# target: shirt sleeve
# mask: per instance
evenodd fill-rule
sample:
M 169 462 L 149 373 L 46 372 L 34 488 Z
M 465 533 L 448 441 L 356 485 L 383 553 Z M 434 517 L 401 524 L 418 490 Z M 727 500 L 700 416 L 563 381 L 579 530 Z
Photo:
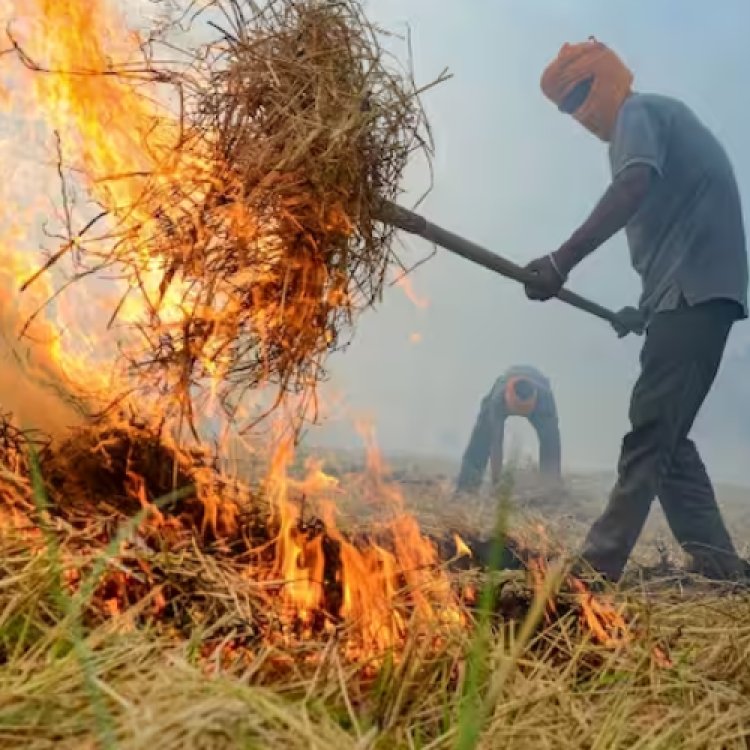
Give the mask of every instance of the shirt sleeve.
M 621 112 L 617 122 L 610 150 L 610 159 L 613 179 L 628 167 L 638 164 L 649 165 L 662 177 L 666 155 L 666 137 L 663 124 L 643 103 L 636 100 L 627 102 Z

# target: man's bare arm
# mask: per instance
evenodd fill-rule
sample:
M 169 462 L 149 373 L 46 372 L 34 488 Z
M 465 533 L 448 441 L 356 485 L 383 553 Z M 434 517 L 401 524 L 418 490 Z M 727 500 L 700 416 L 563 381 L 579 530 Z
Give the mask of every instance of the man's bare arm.
M 623 170 L 611 184 L 588 218 L 553 255 L 561 273 L 566 277 L 570 270 L 625 226 L 636 213 L 646 197 L 656 175 L 652 167 L 642 164 L 636 164 Z
M 655 170 L 648 165 L 634 164 L 621 172 L 613 181 L 588 218 L 557 251 L 532 261 L 525 268 L 531 279 L 525 286 L 529 299 L 548 300 L 559 292 L 572 268 L 625 226 L 636 213 L 645 199 L 656 176 Z

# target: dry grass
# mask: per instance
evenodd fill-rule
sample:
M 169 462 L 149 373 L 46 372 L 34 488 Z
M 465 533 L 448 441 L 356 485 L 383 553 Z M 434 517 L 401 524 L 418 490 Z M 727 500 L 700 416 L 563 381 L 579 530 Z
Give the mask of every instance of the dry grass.
M 181 480 L 199 484 L 185 455 L 121 426 L 77 435 L 66 447 L 42 447 L 38 457 L 50 475 L 38 477 L 12 434 L 1 483 L 5 515 L 0 542 L 0 747 L 60 748 L 392 748 L 547 747 L 554 748 L 745 748 L 750 734 L 747 706 L 750 695 L 750 595 L 659 582 L 617 594 L 635 634 L 629 642 L 605 649 L 581 629 L 576 613 L 559 594 L 557 616 L 546 618 L 523 574 L 502 573 L 503 593 L 488 620 L 479 615 L 478 626 L 443 630 L 437 642 L 415 628 L 394 655 L 352 660 L 346 648 L 347 629 L 306 633 L 290 627 L 279 607 L 278 584 L 247 575 L 249 560 L 229 537 L 221 545 L 196 514 L 195 489 L 171 500 L 152 496 L 136 516 L 138 490 L 126 483 L 125 461 L 163 491 L 163 463 L 178 463 Z M 99 473 L 82 460 L 94 442 L 103 458 Z M 71 482 L 90 476 L 107 491 L 98 500 L 89 488 Z M 484 574 L 453 572 L 454 580 L 486 581 Z M 52 470 L 65 464 L 69 474 L 65 484 Z M 161 455 L 158 471 L 145 457 Z M 239 513 L 238 528 L 253 528 Z M 75 488 L 77 502 L 61 490 Z M 89 515 L 83 518 L 87 491 Z M 431 508 L 436 525 L 440 509 Z
M 416 641 L 408 643 L 400 663 L 385 662 L 374 677 L 363 678 L 358 665 L 347 665 L 328 643 L 309 647 L 319 656 L 315 667 L 278 668 L 274 663 L 295 653 L 271 647 L 251 661 L 225 664 L 201 657 L 203 637 L 199 630 L 183 640 L 144 629 L 133 630 L 130 618 L 125 614 L 88 630 L 84 640 L 114 748 L 257 748 L 287 746 L 293 748 L 456 747 L 465 686 L 466 657 L 471 647 L 469 635 L 447 642 L 440 653 L 429 652 Z M 746 662 L 750 648 L 750 602 L 742 598 L 704 596 L 703 600 L 672 601 L 668 595 L 648 608 L 642 602 L 631 605 L 652 631 L 621 651 L 608 651 L 580 639 L 569 619 L 539 632 L 518 654 L 508 629 L 499 629 L 488 644 L 488 678 L 504 668 L 507 678 L 494 697 L 479 733 L 479 747 L 620 748 L 745 748 L 749 731 L 747 709 L 750 681 Z M 55 609 L 49 583 L 54 574 L 45 558 L 25 556 L 7 538 L 2 542 L 3 582 L 0 590 L 3 667 L 0 671 L 0 747 L 102 747 L 101 723 L 80 658 L 72 647 L 70 625 Z M 675 667 L 665 668 L 655 661 L 651 647 L 657 636 L 672 637 L 671 654 Z M 482 697 L 490 687 L 479 686 Z

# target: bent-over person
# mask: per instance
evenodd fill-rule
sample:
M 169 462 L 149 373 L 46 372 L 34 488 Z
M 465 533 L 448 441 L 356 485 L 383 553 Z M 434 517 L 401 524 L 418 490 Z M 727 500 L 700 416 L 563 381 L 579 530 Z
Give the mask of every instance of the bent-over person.
M 490 391 L 482 400 L 478 416 L 462 461 L 456 488 L 457 492 L 475 492 L 480 488 L 489 462 L 493 487 L 498 484 L 502 473 L 505 424 L 507 419 L 514 416 L 527 418 L 536 432 L 539 443 L 539 470 L 542 475 L 558 479 L 561 474 L 561 449 L 557 410 L 549 380 L 538 369 L 528 366 L 517 366 L 511 368 L 498 378 Z

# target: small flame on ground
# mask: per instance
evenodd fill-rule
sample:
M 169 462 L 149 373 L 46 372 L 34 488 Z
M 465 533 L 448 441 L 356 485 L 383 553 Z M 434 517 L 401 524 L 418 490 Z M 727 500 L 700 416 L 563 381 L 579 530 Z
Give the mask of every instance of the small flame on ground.
M 628 643 L 633 639 L 633 635 L 622 613 L 606 595 L 593 593 L 583 580 L 571 575 L 568 578 L 568 584 L 572 590 L 579 610 L 579 620 L 585 631 L 591 634 L 595 641 L 609 648 L 615 648 Z M 536 522 L 528 528 L 522 536 L 516 535 L 518 540 L 525 549 L 534 550 L 534 555 L 526 561 L 526 567 L 534 589 L 537 594 L 545 590 L 545 584 L 549 569 L 548 560 L 562 553 L 562 550 L 554 546 L 544 525 Z M 554 592 L 547 600 L 545 612 L 546 623 L 551 623 L 559 610 Z
M 473 557 L 473 554 L 471 550 L 461 537 L 457 534 L 454 534 L 453 536 L 456 548 L 456 557 Z
M 596 595 L 579 579 L 571 577 L 571 583 L 581 610 L 581 622 L 598 642 L 607 647 L 612 648 L 629 643 L 632 639 L 632 634 L 629 627 L 622 614 L 611 601 L 600 595 Z

